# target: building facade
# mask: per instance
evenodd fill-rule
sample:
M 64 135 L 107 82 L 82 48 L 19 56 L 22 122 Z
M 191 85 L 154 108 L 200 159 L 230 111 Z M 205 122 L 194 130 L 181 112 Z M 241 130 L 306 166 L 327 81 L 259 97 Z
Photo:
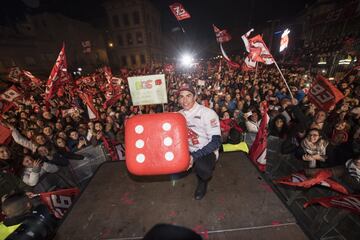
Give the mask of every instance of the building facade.
M 108 33 L 108 47 L 109 57 L 113 68 L 122 67 L 134 68 L 154 64 L 161 63 L 163 55 L 161 49 L 162 42 L 160 20 L 160 13 L 148 0 L 110 0 L 103 3 L 108 17 L 109 32 Z
M 65 50 L 67 57 L 69 71 L 75 71 L 80 68 L 85 72 L 91 72 L 98 67 L 104 65 L 108 65 L 108 60 L 105 41 L 101 32 L 87 23 L 69 18 L 64 15 L 43 13 L 41 14 L 26 16 L 26 20 L 11 26 L 0 26 L 0 75 L 6 75 L 10 67 L 16 66 L 30 71 L 37 76 L 47 78 L 55 62 L 63 43 L 65 43 Z

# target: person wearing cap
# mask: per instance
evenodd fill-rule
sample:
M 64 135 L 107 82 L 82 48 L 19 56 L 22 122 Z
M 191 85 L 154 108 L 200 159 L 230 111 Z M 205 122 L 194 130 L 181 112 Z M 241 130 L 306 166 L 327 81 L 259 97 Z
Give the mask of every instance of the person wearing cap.
M 198 179 L 198 184 L 195 193 L 195 199 L 200 200 L 205 196 L 208 182 L 212 176 L 216 161 L 219 155 L 219 148 L 221 144 L 221 135 L 219 119 L 218 115 L 211 109 L 201 105 L 196 102 L 197 96 L 194 87 L 189 83 L 184 83 L 180 86 L 179 93 L 179 103 L 183 109 L 179 111 L 186 118 L 189 134 L 188 133 L 189 141 L 189 148 L 191 159 L 189 169 L 194 164 L 193 169 Z

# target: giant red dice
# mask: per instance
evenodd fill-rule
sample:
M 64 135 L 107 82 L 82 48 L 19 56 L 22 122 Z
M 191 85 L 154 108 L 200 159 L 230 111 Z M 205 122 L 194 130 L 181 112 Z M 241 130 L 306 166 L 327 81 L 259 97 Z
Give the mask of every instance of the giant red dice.
M 129 171 L 130 172 L 135 175 L 157 175 L 177 173 L 187 170 L 190 160 L 187 136 L 188 132 L 185 118 L 179 113 L 162 113 L 160 114 L 156 114 L 138 115 L 131 118 L 126 121 L 125 130 L 125 146 L 126 164 Z

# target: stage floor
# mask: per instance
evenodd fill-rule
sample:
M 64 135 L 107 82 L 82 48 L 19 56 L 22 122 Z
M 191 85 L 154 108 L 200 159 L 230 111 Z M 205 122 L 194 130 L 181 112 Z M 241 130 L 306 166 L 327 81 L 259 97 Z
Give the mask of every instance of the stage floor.
M 243 153 L 239 152 L 221 154 L 212 180 L 210 181 L 207 195 L 200 201 L 196 201 L 193 196 L 197 181 L 195 175 L 191 174 L 174 182 L 167 177 L 146 177 L 142 178 L 130 176 L 123 161 L 106 163 L 101 166 L 60 227 L 55 239 L 63 240 L 68 239 L 141 239 L 147 231 L 157 223 L 169 223 L 187 227 L 202 233 L 203 239 L 217 239 L 222 240 L 237 239 L 290 239 L 295 240 L 308 239 L 296 222 L 293 216 L 281 202 L 271 188 L 263 179 L 252 164 Z

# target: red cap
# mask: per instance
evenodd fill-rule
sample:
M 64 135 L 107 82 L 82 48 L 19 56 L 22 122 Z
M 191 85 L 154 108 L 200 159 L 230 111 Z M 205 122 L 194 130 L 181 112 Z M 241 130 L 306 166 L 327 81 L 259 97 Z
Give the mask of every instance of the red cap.
M 188 83 L 185 83 L 181 84 L 179 91 L 179 92 L 184 91 L 188 91 L 194 94 L 195 96 L 195 88 L 191 85 L 193 84 Z

